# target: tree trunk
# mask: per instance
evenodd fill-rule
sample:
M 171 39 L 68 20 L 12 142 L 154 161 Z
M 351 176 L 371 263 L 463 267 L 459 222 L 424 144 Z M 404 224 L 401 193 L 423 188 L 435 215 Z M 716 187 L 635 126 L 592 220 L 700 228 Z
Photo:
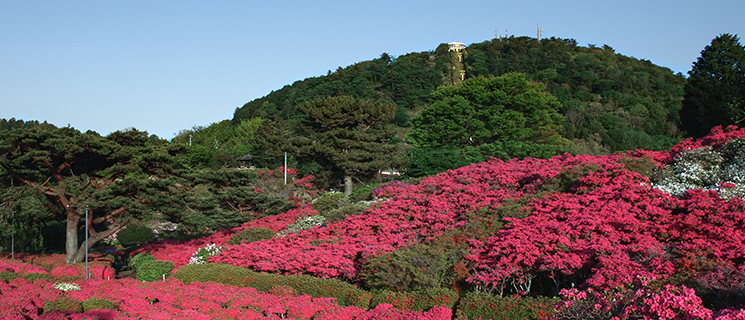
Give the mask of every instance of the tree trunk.
M 352 193 L 354 185 L 353 186 L 352 177 L 350 176 L 345 176 L 344 181 L 345 191 L 345 195 L 349 196 Z
M 65 244 L 66 252 L 66 263 L 75 263 L 80 262 L 75 258 L 77 258 L 78 244 L 78 225 L 80 218 L 76 215 L 69 215 L 68 213 L 66 224 L 66 240 Z

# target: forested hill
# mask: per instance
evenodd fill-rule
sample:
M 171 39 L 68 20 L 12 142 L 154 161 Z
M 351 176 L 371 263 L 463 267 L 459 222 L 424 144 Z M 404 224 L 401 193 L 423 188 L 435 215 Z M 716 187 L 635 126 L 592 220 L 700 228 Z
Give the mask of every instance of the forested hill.
M 360 62 L 324 75 L 295 82 L 236 109 L 233 120 L 234 124 L 253 118 L 294 122 L 298 115 L 295 108 L 299 103 L 318 97 L 346 95 L 394 102 L 397 107 L 396 114 L 392 121 L 399 127 L 408 127 L 410 119 L 430 103 L 431 94 L 437 87 L 460 84 L 459 70 L 464 66 L 466 79 L 482 76 L 498 76 L 511 72 L 525 73 L 528 79 L 545 84 L 547 90 L 561 102 L 559 113 L 564 116 L 561 135 L 573 143 L 567 151 L 578 153 L 606 153 L 637 148 L 652 149 L 667 149 L 681 137 L 678 129 L 681 104 L 685 79 L 681 74 L 675 74 L 668 68 L 657 66 L 647 60 L 640 60 L 617 53 L 609 45 L 581 47 L 574 39 L 509 37 L 472 44 L 466 48 L 460 67 L 457 55 L 448 51 L 448 44 L 440 44 L 434 51 L 415 53 L 392 57 L 385 53 L 376 59 Z

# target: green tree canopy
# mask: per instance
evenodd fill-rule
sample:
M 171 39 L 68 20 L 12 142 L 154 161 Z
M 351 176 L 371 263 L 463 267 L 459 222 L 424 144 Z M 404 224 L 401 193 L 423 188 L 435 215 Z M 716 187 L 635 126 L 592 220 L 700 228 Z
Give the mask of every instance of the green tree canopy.
M 371 177 L 379 170 L 394 167 L 399 167 L 405 164 L 406 158 L 403 153 L 397 152 L 399 147 L 389 141 L 396 133 L 396 128 L 388 122 L 395 116 L 396 105 L 390 102 L 374 101 L 346 96 L 317 98 L 301 104 L 296 108 L 303 114 L 299 126 L 300 134 L 295 140 L 300 160 L 314 163 L 330 172 L 332 177 L 344 177 L 345 190 L 351 193 L 352 177 L 363 178 Z
M 742 125 L 745 120 L 745 47 L 741 45 L 737 36 L 725 33 L 713 39 L 711 43 L 704 48 L 689 74 L 689 78 L 684 88 L 685 94 L 681 114 L 681 120 L 685 128 L 691 136 L 700 137 L 708 134 L 711 128 L 718 125 Z
M 557 99 L 545 90 L 543 85 L 531 82 L 522 73 L 509 73 L 500 77 L 479 77 L 468 79 L 459 86 L 438 88 L 432 95 L 432 104 L 412 120 L 412 129 L 407 138 L 417 148 L 430 149 L 453 148 L 459 149 L 478 148 L 480 153 L 485 156 L 496 156 L 501 158 L 524 157 L 547 157 L 556 153 L 565 141 L 559 134 L 559 125 L 564 119 L 558 112 L 560 105 Z
M 161 140 L 149 138 L 146 132 L 141 132 L 134 129 L 116 132 L 104 138 L 92 131 L 83 133 L 73 128 L 56 128 L 34 127 L 23 130 L 0 131 L 0 166 L 2 170 L 0 180 L 7 190 L 3 194 L 2 203 L 11 203 L 15 206 L 34 208 L 47 207 L 47 217 L 62 217 L 66 224 L 65 245 L 67 262 L 80 262 L 88 248 L 119 229 L 107 229 L 104 223 L 118 220 L 120 228 L 133 217 L 151 215 L 157 211 L 151 207 L 158 195 L 168 187 L 161 178 L 173 169 L 174 163 L 169 144 Z M 90 239 L 87 249 L 83 243 L 78 246 L 78 231 L 81 225 L 89 224 Z M 89 220 L 85 220 L 85 211 L 89 210 Z

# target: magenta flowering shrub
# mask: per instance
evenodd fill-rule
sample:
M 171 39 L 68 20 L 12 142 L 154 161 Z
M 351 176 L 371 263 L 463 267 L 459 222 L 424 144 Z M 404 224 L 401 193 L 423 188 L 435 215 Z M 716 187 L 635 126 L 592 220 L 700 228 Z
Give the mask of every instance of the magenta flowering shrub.
M 40 266 L 10 259 L 0 258 L 0 272 L 13 272 L 19 275 L 23 275 L 31 273 L 37 273 L 48 274 L 47 270 Z
M 738 314 L 732 310 L 724 310 L 715 317 L 712 311 L 704 307 L 700 298 L 695 294 L 694 290 L 683 286 L 676 286 L 668 285 L 660 289 L 651 289 L 637 279 L 632 282 L 627 283 L 627 286 L 605 291 L 595 291 L 591 289 L 584 291 L 580 291 L 575 288 L 570 290 L 562 289 L 561 294 L 562 300 L 556 304 L 553 315 L 551 319 L 557 320 L 580 319 L 616 319 L 620 320 L 633 319 L 684 319 L 697 320 L 728 319 L 729 316 Z
M 98 280 L 85 280 L 78 282 L 82 290 L 64 292 L 54 289 L 51 282 L 41 280 L 31 283 L 24 279 L 16 279 L 8 283 L 0 282 L 0 318 L 6 319 L 187 319 L 342 319 L 348 315 L 350 319 L 450 319 L 450 308 L 434 308 L 426 312 L 417 312 L 394 309 L 389 307 L 379 307 L 369 311 L 355 307 L 339 307 L 334 299 L 326 298 L 313 298 L 307 295 L 294 296 L 288 295 L 281 296 L 260 292 L 252 288 L 244 288 L 213 283 L 205 283 L 193 282 L 188 285 L 174 279 L 156 282 L 140 282 L 128 278 L 114 281 Z M 68 299 L 81 303 L 98 299 L 105 300 L 117 306 L 115 310 L 95 310 L 69 315 L 57 312 L 44 314 L 44 305 L 61 299 Z

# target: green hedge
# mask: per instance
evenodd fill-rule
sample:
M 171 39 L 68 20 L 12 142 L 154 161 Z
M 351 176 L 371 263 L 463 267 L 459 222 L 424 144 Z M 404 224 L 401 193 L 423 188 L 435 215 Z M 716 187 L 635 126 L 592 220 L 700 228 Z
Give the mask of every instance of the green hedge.
M 89 298 L 81 302 L 84 313 L 91 310 L 118 310 L 117 304 L 106 299 Z
M 8 271 L 3 271 L 5 272 L 0 272 L 0 280 L 1 280 L 7 283 L 14 279 L 18 277 L 18 274 L 14 272 Z
M 261 240 L 267 240 L 272 238 L 276 234 L 273 230 L 268 228 L 264 228 L 250 227 L 232 236 L 227 242 L 227 244 L 236 245 L 244 243 L 249 243 Z
M 145 281 L 150 282 L 160 280 L 164 275 L 169 276 L 171 272 L 176 266 L 170 261 L 152 260 L 143 262 L 137 269 L 137 279 L 141 281 Z
M 380 304 L 385 303 L 392 304 L 395 308 L 418 311 L 426 311 L 435 306 L 446 306 L 452 309 L 459 299 L 459 293 L 453 290 L 444 288 L 436 288 L 415 292 L 400 292 L 388 290 L 375 291 L 371 304 L 371 309 Z
M 67 313 L 78 313 L 82 312 L 83 308 L 81 303 L 67 296 L 63 295 L 56 299 L 46 301 L 44 304 L 44 313 L 54 312 L 57 311 Z
M 129 259 L 128 264 L 129 268 L 133 270 L 137 270 L 144 262 L 155 260 L 153 256 L 146 252 L 142 253 L 141 253 L 134 256 Z
M 456 307 L 455 313 L 456 319 L 489 319 L 496 320 L 527 319 L 539 319 L 550 318 L 553 314 L 553 309 L 558 300 L 557 298 L 535 297 L 502 297 L 480 292 L 471 292 L 460 299 Z
M 365 309 L 369 307 L 372 298 L 371 294 L 349 283 L 335 279 L 325 279 L 304 275 L 292 275 L 288 276 L 282 275 L 259 273 L 240 267 L 224 264 L 208 264 L 187 265 L 174 272 L 173 276 L 187 284 L 193 281 L 205 282 L 210 281 L 226 284 L 255 288 L 259 291 L 270 292 L 274 287 L 283 286 L 291 287 L 299 294 L 309 295 L 313 297 L 332 297 L 337 299 L 337 303 L 341 306 L 355 306 Z

